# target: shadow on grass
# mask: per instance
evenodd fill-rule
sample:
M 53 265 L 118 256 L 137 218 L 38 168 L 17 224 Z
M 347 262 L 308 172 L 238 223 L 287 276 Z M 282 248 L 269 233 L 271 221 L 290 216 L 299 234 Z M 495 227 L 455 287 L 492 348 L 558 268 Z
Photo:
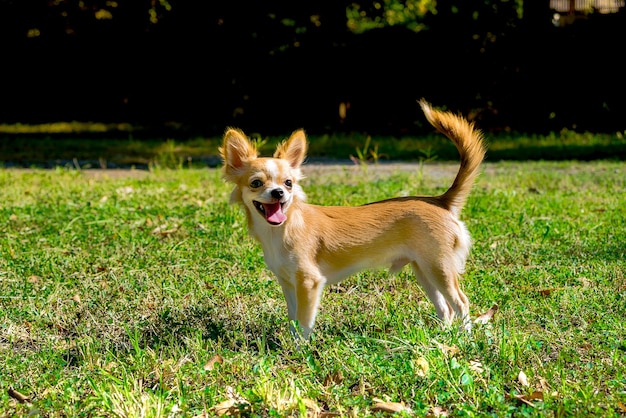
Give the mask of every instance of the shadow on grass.
M 137 324 L 137 330 L 141 338 L 141 343 L 145 346 L 156 347 L 176 341 L 183 344 L 190 340 L 196 342 L 199 336 L 202 341 L 211 341 L 235 351 L 243 350 L 255 352 L 259 350 L 259 342 L 263 345 L 265 349 L 273 350 L 280 349 L 283 343 L 279 337 L 288 327 L 287 321 L 274 316 L 263 318 L 257 321 L 251 321 L 249 317 L 243 317 L 237 313 L 231 315 L 218 307 L 205 305 L 193 305 L 185 309 L 163 309 L 152 320 Z
M 220 164 L 217 149 L 221 142 L 219 138 L 167 139 L 103 138 L 33 137 L 17 137 L 5 136 L 0 138 L 0 167 L 28 167 L 49 168 L 69 166 L 75 168 L 148 168 L 150 164 L 168 161 L 181 162 L 181 166 L 215 167 Z M 616 135 L 569 134 L 564 136 L 532 137 L 519 135 L 487 137 L 488 146 L 487 161 L 512 160 L 516 161 L 531 160 L 578 160 L 585 161 L 601 159 L 626 160 L 626 139 Z M 452 143 L 441 135 L 420 138 L 399 138 L 383 137 L 372 140 L 388 161 L 423 161 L 426 149 L 428 156 L 438 161 L 458 161 L 458 152 Z M 311 137 L 309 157 L 317 159 L 338 159 L 347 160 L 355 151 L 355 145 L 363 141 L 360 137 L 345 135 L 330 139 Z M 275 144 L 279 139 L 269 139 L 268 144 Z
M 626 142 L 620 143 L 604 145 L 591 144 L 589 145 L 574 145 L 560 146 L 556 145 L 542 146 L 531 146 L 517 147 L 505 149 L 489 149 L 487 153 L 487 160 L 491 161 L 510 160 L 515 161 L 534 160 L 559 161 L 572 160 L 587 161 L 604 159 L 621 161 L 626 160 Z

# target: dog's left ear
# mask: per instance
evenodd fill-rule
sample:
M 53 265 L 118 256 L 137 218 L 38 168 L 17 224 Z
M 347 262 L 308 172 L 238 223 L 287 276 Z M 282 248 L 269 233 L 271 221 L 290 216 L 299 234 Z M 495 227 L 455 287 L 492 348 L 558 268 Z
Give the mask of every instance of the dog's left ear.
M 274 158 L 286 159 L 292 168 L 299 168 L 306 156 L 307 148 L 307 143 L 305 134 L 303 130 L 298 130 L 293 132 L 287 141 L 278 146 L 274 154 Z

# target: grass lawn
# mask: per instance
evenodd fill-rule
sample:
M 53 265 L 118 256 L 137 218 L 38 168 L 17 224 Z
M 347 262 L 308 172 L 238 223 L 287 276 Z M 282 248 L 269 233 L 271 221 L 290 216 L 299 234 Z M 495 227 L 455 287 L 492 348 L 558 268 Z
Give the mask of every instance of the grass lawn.
M 325 290 L 312 344 L 295 349 L 288 328 L 285 303 L 279 287 L 263 264 L 261 249 L 248 235 L 241 210 L 228 204 L 230 189 L 214 168 L 119 172 L 112 170 L 0 170 L 0 417 L 40 416 L 204 417 L 228 413 L 245 416 L 382 416 L 395 409 L 400 416 L 623 416 L 626 412 L 626 165 L 622 162 L 564 162 L 487 162 L 462 216 L 475 241 L 462 285 L 472 303 L 474 318 L 497 306 L 496 314 L 484 324 L 477 324 L 471 335 L 439 327 L 433 307 L 407 269 L 392 278 L 384 271 L 364 272 Z M 336 166 L 331 169 L 306 168 L 304 186 L 309 202 L 330 205 L 354 205 L 401 194 L 435 194 L 446 190 L 458 167 L 454 163 L 424 164 L 408 170 L 388 166 Z

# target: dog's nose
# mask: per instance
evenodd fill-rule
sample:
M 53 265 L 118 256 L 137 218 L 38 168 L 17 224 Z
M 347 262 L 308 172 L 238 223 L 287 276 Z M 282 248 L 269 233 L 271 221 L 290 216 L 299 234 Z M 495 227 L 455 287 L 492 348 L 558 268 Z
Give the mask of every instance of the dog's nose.
M 284 193 L 284 192 L 282 189 L 278 188 L 271 191 L 271 196 L 276 199 L 280 199 L 283 197 Z

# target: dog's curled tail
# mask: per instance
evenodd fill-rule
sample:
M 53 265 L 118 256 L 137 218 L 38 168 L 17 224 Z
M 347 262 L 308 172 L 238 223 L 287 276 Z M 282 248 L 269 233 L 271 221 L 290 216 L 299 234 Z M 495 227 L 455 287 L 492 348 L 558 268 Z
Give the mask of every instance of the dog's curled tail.
M 470 192 L 486 152 L 482 133 L 474 128 L 474 124 L 462 117 L 451 113 L 434 110 L 429 103 L 422 99 L 419 103 L 428 121 L 438 130 L 454 142 L 460 154 L 460 168 L 454 181 L 450 188 L 439 198 L 445 208 L 446 208 L 458 217 Z

